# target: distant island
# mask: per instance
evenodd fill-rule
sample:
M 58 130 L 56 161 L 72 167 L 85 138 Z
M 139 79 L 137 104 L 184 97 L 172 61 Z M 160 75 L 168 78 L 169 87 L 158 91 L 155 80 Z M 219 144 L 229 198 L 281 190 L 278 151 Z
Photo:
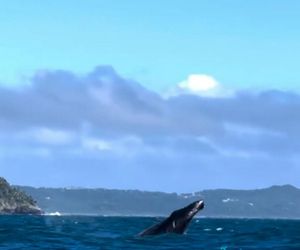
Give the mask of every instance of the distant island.
M 34 202 L 33 198 L 27 195 L 22 191 L 14 187 L 10 186 L 8 182 L 3 178 L 0 177 L 0 214 L 27 214 L 38 215 L 42 214 L 42 210 L 37 206 L 35 200 Z
M 98 215 L 117 216 L 166 216 L 172 211 L 181 207 L 195 200 L 204 199 L 205 203 L 205 209 L 198 215 L 209 217 L 232 217 L 255 218 L 279 218 L 300 219 L 300 189 L 290 185 L 274 186 L 265 189 L 247 190 L 235 190 L 225 189 L 205 190 L 193 193 L 189 193 L 179 194 L 175 193 L 153 192 L 134 190 L 116 190 L 99 188 L 95 189 L 79 188 L 39 188 L 24 186 L 11 186 L 5 179 L 0 177 L 0 214 L 43 214 L 41 213 L 58 215 L 62 214 Z
M 188 204 L 197 199 L 204 199 L 205 203 L 205 208 L 198 216 L 217 217 L 232 217 L 255 218 L 281 218 L 300 219 L 300 189 L 290 185 L 274 186 L 265 189 L 249 190 L 234 190 L 226 189 L 206 190 L 193 193 L 178 194 L 176 193 L 152 192 L 133 190 L 121 190 L 72 188 L 38 188 L 21 186 L 17 187 L 33 197 L 39 205 L 46 213 L 67 214 L 102 215 L 115 216 L 163 216 L 167 215 L 172 211 Z

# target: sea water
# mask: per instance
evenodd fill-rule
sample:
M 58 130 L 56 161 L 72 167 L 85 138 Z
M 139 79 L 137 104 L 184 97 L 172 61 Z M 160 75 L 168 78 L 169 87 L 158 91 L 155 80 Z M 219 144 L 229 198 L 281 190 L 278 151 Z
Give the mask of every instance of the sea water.
M 144 229 L 158 222 L 162 218 L 140 217 L 112 217 L 90 216 L 0 216 L 0 249 L 108 249 L 218 249 L 222 250 L 237 249 L 300 249 L 300 220 L 274 220 L 252 219 L 219 219 L 197 218 L 193 219 L 186 233 L 182 235 L 170 234 L 155 236 L 139 237 L 138 233 Z

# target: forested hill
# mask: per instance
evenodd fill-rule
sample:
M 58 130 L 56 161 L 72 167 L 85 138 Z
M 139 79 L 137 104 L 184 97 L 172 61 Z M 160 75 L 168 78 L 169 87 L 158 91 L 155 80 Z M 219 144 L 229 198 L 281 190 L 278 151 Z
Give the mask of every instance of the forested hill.
M 101 215 L 154 216 L 167 215 L 172 211 L 182 207 L 197 199 L 204 199 L 205 203 L 205 209 L 199 213 L 199 216 L 222 217 L 290 218 L 300 218 L 300 189 L 289 185 L 283 186 L 274 186 L 265 189 L 249 190 L 230 190 L 226 189 L 206 190 L 194 193 L 181 194 L 157 192 L 149 192 L 134 190 L 83 189 L 73 188 L 45 188 L 19 187 L 34 198 L 38 204 L 46 213 L 57 212 L 64 214 L 94 214 Z

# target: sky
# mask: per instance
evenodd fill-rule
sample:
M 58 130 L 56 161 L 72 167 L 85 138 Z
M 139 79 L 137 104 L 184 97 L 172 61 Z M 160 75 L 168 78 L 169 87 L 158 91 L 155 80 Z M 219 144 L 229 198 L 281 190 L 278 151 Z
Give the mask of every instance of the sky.
M 300 96 L 300 75 L 297 70 L 300 63 L 299 2 L 290 0 L 242 1 L 234 0 L 202 1 L 92 1 L 25 1 L 12 0 L 1 5 L 0 15 L 0 174 L 14 184 L 38 186 L 69 187 L 95 187 L 150 190 L 173 192 L 189 192 L 213 188 L 229 188 L 250 189 L 286 184 L 300 186 L 299 148 Z

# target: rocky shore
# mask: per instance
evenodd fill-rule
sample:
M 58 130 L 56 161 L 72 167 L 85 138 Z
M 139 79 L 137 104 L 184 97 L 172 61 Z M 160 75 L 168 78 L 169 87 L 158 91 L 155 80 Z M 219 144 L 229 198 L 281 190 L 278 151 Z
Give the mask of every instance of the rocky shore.
M 10 185 L 4 178 L 0 177 L 0 215 L 3 214 L 22 214 L 39 215 L 43 213 L 42 211 L 37 205 L 33 198 L 22 191 L 14 187 L 10 186 Z

